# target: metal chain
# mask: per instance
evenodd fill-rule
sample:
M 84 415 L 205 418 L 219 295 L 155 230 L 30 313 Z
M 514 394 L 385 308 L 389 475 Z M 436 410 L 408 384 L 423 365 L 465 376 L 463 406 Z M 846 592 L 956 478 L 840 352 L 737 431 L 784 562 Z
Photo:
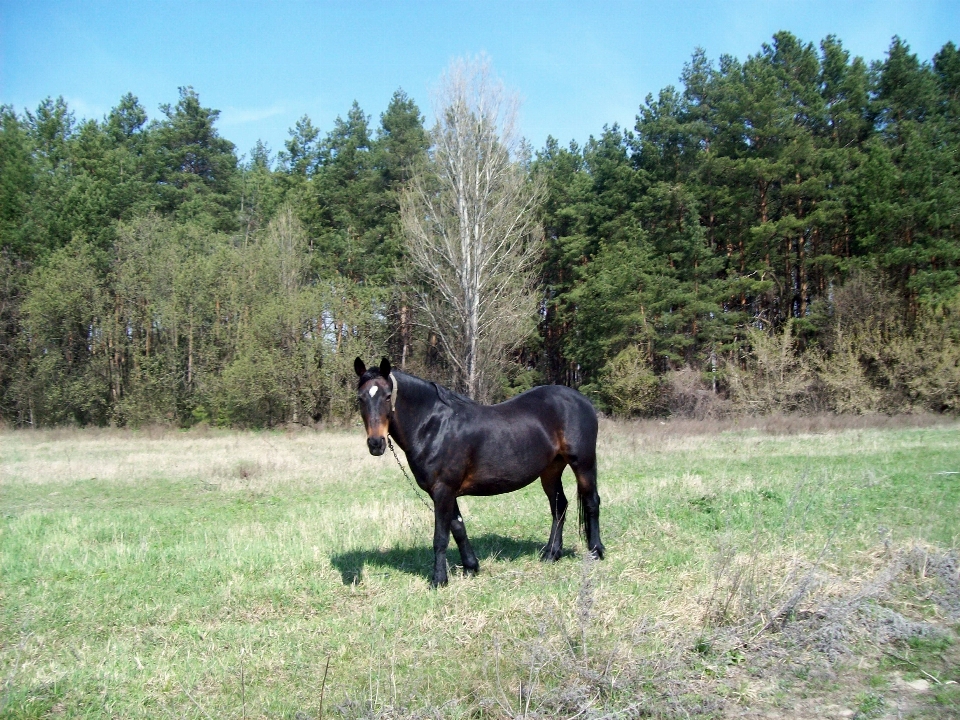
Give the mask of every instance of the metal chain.
M 387 443 L 394 457 L 404 476 L 413 489 L 416 496 L 432 515 L 434 509 L 431 507 L 417 491 L 419 488 L 410 477 L 400 460 L 395 450 L 391 439 L 389 435 L 387 435 Z

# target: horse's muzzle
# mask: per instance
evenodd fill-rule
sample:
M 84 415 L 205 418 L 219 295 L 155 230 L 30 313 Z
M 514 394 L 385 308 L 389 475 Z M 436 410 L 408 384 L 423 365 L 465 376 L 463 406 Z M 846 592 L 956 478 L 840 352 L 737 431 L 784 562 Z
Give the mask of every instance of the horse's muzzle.
M 373 437 L 368 437 L 367 442 L 370 453 L 375 456 L 380 456 L 384 454 L 386 447 L 386 437 L 381 437 L 377 438 Z

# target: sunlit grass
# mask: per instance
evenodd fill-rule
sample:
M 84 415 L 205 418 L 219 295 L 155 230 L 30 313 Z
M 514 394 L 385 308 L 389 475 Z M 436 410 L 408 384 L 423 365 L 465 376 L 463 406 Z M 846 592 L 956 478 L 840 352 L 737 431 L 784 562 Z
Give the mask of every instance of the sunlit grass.
M 600 439 L 601 528 L 609 556 L 601 563 L 584 562 L 574 517 L 566 524 L 567 557 L 552 565 L 537 560 L 549 530 L 549 509 L 538 483 L 510 496 L 463 499 L 461 509 L 481 563 L 481 575 L 466 579 L 454 568 L 448 588 L 431 591 L 432 518 L 390 456 L 371 458 L 359 431 L 286 433 L 74 431 L 0 433 L 0 676 L 4 682 L 0 716 L 316 716 L 325 715 L 400 714 L 426 708 L 444 717 L 573 714 L 656 705 L 666 686 L 645 688 L 644 678 L 677 681 L 679 703 L 773 703 L 780 691 L 736 674 L 710 656 L 727 638 L 713 635 L 700 653 L 667 668 L 656 663 L 719 627 L 742 628 L 748 639 L 803 578 L 816 578 L 794 610 L 815 608 L 870 586 L 894 549 L 918 544 L 950 552 L 960 545 L 960 474 L 960 433 L 957 425 L 776 435 L 748 429 L 702 428 L 711 432 L 671 432 L 671 426 L 605 424 Z

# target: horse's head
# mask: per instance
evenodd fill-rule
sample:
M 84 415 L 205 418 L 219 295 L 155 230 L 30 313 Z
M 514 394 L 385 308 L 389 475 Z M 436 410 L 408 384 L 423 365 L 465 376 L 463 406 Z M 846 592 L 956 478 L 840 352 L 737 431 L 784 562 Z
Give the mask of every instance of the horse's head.
M 367 368 L 361 359 L 357 356 L 354 366 L 359 379 L 358 388 L 358 398 L 361 414 L 366 428 L 368 449 L 372 455 L 379 456 L 385 452 L 390 417 L 392 413 L 391 398 L 393 387 L 390 362 L 386 358 L 382 359 L 379 367 Z

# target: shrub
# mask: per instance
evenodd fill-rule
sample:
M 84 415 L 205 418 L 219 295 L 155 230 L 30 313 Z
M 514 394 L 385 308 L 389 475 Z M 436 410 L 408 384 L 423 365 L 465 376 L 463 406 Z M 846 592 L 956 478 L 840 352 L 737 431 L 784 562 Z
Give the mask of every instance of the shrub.
M 912 322 L 908 318 L 901 298 L 886 287 L 881 277 L 861 271 L 834 292 L 832 300 L 815 309 L 814 316 L 819 317 L 815 343 L 803 349 L 794 332 L 794 320 L 787 323 L 781 332 L 768 334 L 755 329 L 747 331 L 747 353 L 737 361 L 727 363 L 724 369 L 731 401 L 737 409 L 759 414 L 777 412 L 831 410 L 838 413 L 901 412 L 957 412 L 960 408 L 960 297 L 938 306 L 921 306 Z
M 731 402 L 719 394 L 705 381 L 701 374 L 691 367 L 687 366 L 680 370 L 668 372 L 664 378 L 663 389 L 664 401 L 671 416 L 698 420 L 723 418 L 732 412 Z
M 655 375 L 647 359 L 636 346 L 631 345 L 619 353 L 604 366 L 601 375 L 601 383 L 595 390 L 612 413 L 618 417 L 637 417 L 653 415 L 661 408 L 661 383 Z
M 848 336 L 834 337 L 832 353 L 808 351 L 813 369 L 819 379 L 825 407 L 839 413 L 865 414 L 880 409 L 883 405 L 883 394 L 876 384 L 871 382 L 865 365 L 861 358 L 863 353 L 862 343 L 858 343 L 856 338 Z
M 752 328 L 747 331 L 747 352 L 742 358 L 726 362 L 724 367 L 731 403 L 736 410 L 753 414 L 767 414 L 775 412 L 814 411 L 820 406 L 819 397 L 818 378 L 812 369 L 810 359 L 797 351 L 798 344 L 791 320 L 785 326 L 782 332 L 771 334 Z
M 923 409 L 938 412 L 957 412 L 960 408 L 960 297 L 945 306 L 922 309 L 912 333 L 888 338 L 877 349 L 882 377 L 904 409 Z

